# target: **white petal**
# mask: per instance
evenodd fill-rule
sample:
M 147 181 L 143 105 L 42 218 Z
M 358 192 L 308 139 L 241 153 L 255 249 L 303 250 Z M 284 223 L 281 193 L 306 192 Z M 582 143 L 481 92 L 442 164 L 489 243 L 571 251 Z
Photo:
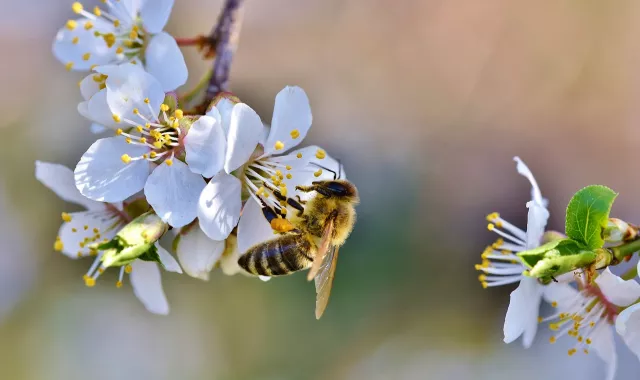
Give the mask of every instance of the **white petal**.
M 103 38 L 95 37 L 94 32 L 106 34 L 115 31 L 112 24 L 99 20 L 90 20 L 93 26 L 89 29 L 85 29 L 85 25 L 89 20 L 85 18 L 80 18 L 74 21 L 78 24 L 72 31 L 64 27 L 59 30 L 54 40 L 52 49 L 55 57 L 63 64 L 72 63 L 71 70 L 88 70 L 95 65 L 103 65 L 109 63 L 118 61 L 119 59 L 116 53 L 116 46 L 114 45 L 110 48 L 106 43 Z
M 198 217 L 201 228 L 208 237 L 214 240 L 223 240 L 227 238 L 237 224 L 241 208 L 241 183 L 237 178 L 231 175 L 221 172 L 212 178 L 201 193 L 198 206 Z
M 95 134 L 100 134 L 106 131 L 107 129 L 106 127 L 100 124 L 96 123 L 92 123 L 90 126 L 90 131 Z
M 224 168 L 227 173 L 230 173 L 247 162 L 255 150 L 260 140 L 263 125 L 257 113 L 247 105 L 242 103 L 239 103 L 234 106 L 231 114 L 230 125 L 227 140 L 227 148 Z
M 136 123 L 144 124 L 144 120 L 138 115 L 134 114 L 134 108 L 148 120 L 157 120 L 158 113 L 165 96 L 161 83 L 152 75 L 144 71 L 138 65 L 128 64 L 123 64 L 108 73 L 108 77 L 105 82 L 107 90 L 106 96 L 108 105 L 111 113 L 120 116 L 122 120 L 127 119 L 131 120 Z M 132 126 L 121 120 L 119 127 L 124 128 Z M 149 103 L 144 102 L 148 97 Z
M 517 172 L 527 178 L 530 182 L 532 187 L 531 193 L 532 201 L 536 202 L 539 205 L 546 208 L 548 201 L 542 197 L 542 195 L 537 183 L 532 173 L 524 162 L 520 158 L 516 156 L 513 160 L 517 162 Z
M 184 226 L 193 221 L 197 214 L 198 200 L 200 195 L 206 184 L 201 175 L 196 174 L 189 170 L 188 166 L 178 159 L 173 159 L 173 164 L 170 166 L 164 163 L 155 168 L 149 177 L 144 188 L 144 192 L 147 200 L 161 219 L 176 228 Z
M 543 287 L 543 297 L 545 301 L 551 303 L 556 302 L 560 305 L 564 305 L 571 304 L 571 301 L 575 299 L 578 295 L 578 291 L 570 285 L 561 282 L 557 283 L 553 282 Z
M 121 224 L 119 220 L 107 211 L 103 204 L 102 212 L 94 211 L 87 211 L 71 213 L 71 221 L 63 223 L 59 231 L 59 236 L 63 246 L 62 253 L 71 258 L 76 258 L 90 255 L 89 245 L 95 242 L 99 242 L 103 239 L 112 239 L 118 231 Z M 100 235 L 97 241 L 95 227 Z M 90 240 L 90 244 L 86 244 L 86 239 Z
M 616 319 L 615 324 L 616 331 L 622 338 L 632 352 L 640 359 L 640 304 L 636 304 L 631 306 L 620 313 Z
M 114 121 L 112 113 L 107 102 L 107 93 L 106 89 L 100 91 L 94 95 L 87 101 L 79 103 L 78 108 L 78 112 L 83 116 L 101 125 L 114 129 L 118 128 L 118 124 Z
M 617 367 L 617 357 L 613 332 L 613 328 L 607 323 L 599 323 L 596 327 L 591 336 L 592 343 L 590 346 L 605 363 L 607 368 L 606 373 L 606 380 L 614 380 Z
M 209 279 L 209 273 L 218 260 L 220 259 L 225 249 L 225 241 L 217 241 L 209 239 L 200 228 L 198 224 L 189 227 L 188 231 L 180 236 L 176 251 L 181 264 L 187 274 L 191 276 L 205 281 Z
M 270 133 L 265 145 L 265 153 L 269 155 L 282 153 L 298 145 L 305 137 L 312 124 L 312 116 L 308 98 L 305 92 L 301 88 L 294 86 L 287 86 L 276 95 L 274 110 L 271 126 Z M 276 145 L 279 141 L 284 146 L 278 150 Z M 291 132 L 297 131 L 298 136 L 294 139 Z
M 270 280 L 272 278 L 268 276 L 258 276 L 258 278 L 264 282 L 266 282 Z
M 156 241 L 155 246 L 157 250 L 160 261 L 165 270 L 176 273 L 183 273 L 181 267 L 173 256 L 158 243 Z
M 245 205 L 238 226 L 237 243 L 238 251 L 242 254 L 246 252 L 251 247 L 258 243 L 273 239 L 275 236 L 273 230 L 263 214 L 260 206 L 253 199 L 249 199 Z
M 534 201 L 529 201 L 527 204 L 528 212 L 528 216 L 526 236 L 526 249 L 531 249 L 540 246 L 541 242 L 549 216 L 549 213 L 547 209 Z
M 316 155 L 321 148 L 314 146 L 310 146 L 297 150 L 293 151 L 284 156 L 270 157 L 269 160 L 291 166 L 291 170 L 284 174 L 291 174 L 291 179 L 285 178 L 284 182 L 291 196 L 299 195 L 302 200 L 308 200 L 314 194 L 302 192 L 295 190 L 296 185 L 311 185 L 312 181 L 329 180 L 336 178 L 345 179 L 346 176 L 340 164 L 326 153 L 324 159 L 318 159 Z M 317 178 L 315 175 L 319 170 L 321 173 Z M 315 165 L 320 165 L 326 169 L 322 169 Z M 301 153 L 301 158 L 296 157 Z
M 207 178 L 211 178 L 223 168 L 225 158 L 226 138 L 221 125 L 220 116 L 217 114 L 217 118 L 209 116 L 202 116 L 191 126 L 184 140 L 186 155 L 186 160 L 190 170 Z
M 145 31 L 154 34 L 161 32 L 166 24 L 169 18 L 174 2 L 174 0 L 155 0 L 151 1 L 147 0 L 142 5 L 140 11 L 140 15 Z
M 220 115 L 225 136 L 227 136 L 229 131 L 231 119 L 231 114 L 234 107 L 236 103 L 233 102 L 226 98 L 222 98 L 216 103 L 215 107 L 212 107 L 210 111 L 207 112 L 206 116 L 215 116 L 216 111 Z
M 238 273 L 248 273 L 238 264 L 238 260 L 240 256 L 240 253 L 237 248 L 229 254 L 222 256 L 219 262 L 220 264 L 220 268 L 224 274 L 229 276 L 234 275 Z
M 148 262 L 140 260 L 135 260 L 132 264 L 132 270 L 130 278 L 134 292 L 137 297 L 143 304 L 148 311 L 156 314 L 167 315 L 169 312 L 169 305 L 163 290 L 162 286 L 160 270 L 155 262 Z
M 604 295 L 609 301 L 618 306 L 627 306 L 637 301 L 640 297 L 640 284 L 637 283 L 635 279 L 627 280 L 626 281 L 615 275 L 607 268 L 603 271 L 602 271 L 595 281 Z
M 108 202 L 120 202 L 143 189 L 149 173 L 149 163 L 145 160 L 132 161 L 126 165 L 121 159 L 122 154 L 128 154 L 132 157 L 140 156 L 149 150 L 144 147 L 128 144 L 122 139 L 118 137 L 98 139 L 84 154 L 77 165 L 74 172 L 76 186 L 82 195 L 97 201 Z
M 165 92 L 172 91 L 186 83 L 188 76 L 188 70 L 183 55 L 174 38 L 165 32 L 162 32 L 152 37 L 145 52 L 146 64 L 147 71 L 156 78 L 162 84 L 162 88 Z
M 37 179 L 62 199 L 68 202 L 78 204 L 83 206 L 89 210 L 95 210 L 104 209 L 103 203 L 94 201 L 87 198 L 81 194 L 76 187 L 73 172 L 65 166 L 58 164 L 36 161 L 36 166 L 35 175 Z
M 537 280 L 530 278 L 523 278 L 518 287 L 511 293 L 509 306 L 506 314 L 504 326 L 504 343 L 511 343 L 521 335 L 523 335 L 523 345 L 527 348 L 531 346 L 537 330 L 540 300 L 542 296 L 542 286 L 538 284 Z
M 89 100 L 91 97 L 101 90 L 100 87 L 100 83 L 94 80 L 94 76 L 99 75 L 99 74 L 92 73 L 84 78 L 80 83 L 80 91 L 82 96 L 85 101 Z

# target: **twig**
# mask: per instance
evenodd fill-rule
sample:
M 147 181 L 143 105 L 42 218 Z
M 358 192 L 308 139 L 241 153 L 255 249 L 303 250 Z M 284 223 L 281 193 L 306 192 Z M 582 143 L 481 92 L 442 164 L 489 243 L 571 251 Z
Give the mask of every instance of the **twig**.
M 216 57 L 213 66 L 212 72 L 207 89 L 205 99 L 202 105 L 206 108 L 211 100 L 220 92 L 228 91 L 229 81 L 229 75 L 232 61 L 238 42 L 242 21 L 244 0 L 225 0 L 224 6 L 217 23 L 209 37 L 212 41 L 216 41 Z

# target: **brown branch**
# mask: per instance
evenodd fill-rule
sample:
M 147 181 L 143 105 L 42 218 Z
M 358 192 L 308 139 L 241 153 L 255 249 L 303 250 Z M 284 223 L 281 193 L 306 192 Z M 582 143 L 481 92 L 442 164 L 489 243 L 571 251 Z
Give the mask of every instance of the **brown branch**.
M 217 23 L 209 36 L 210 41 L 215 41 L 215 59 L 213 65 L 212 74 L 207 87 L 206 96 L 202 105 L 205 109 L 218 93 L 228 91 L 229 83 L 229 75 L 234 54 L 237 47 L 242 21 L 244 0 L 225 0 L 224 6 Z

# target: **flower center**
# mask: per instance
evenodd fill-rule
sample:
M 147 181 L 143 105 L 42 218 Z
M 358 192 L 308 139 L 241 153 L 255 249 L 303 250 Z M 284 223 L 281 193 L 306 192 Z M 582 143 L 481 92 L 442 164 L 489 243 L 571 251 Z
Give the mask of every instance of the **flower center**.
M 116 130 L 116 135 L 123 137 L 128 144 L 143 146 L 149 149 L 140 156 L 132 157 L 126 153 L 120 157 L 124 163 L 139 160 L 147 160 L 151 162 L 159 162 L 162 158 L 167 165 L 172 165 L 174 156 L 180 154 L 184 148 L 183 143 L 183 137 L 186 132 L 181 130 L 180 121 L 183 117 L 183 112 L 179 108 L 175 111 L 173 117 L 166 114 L 170 107 L 163 103 L 160 108 L 160 112 L 159 116 L 151 120 L 146 117 L 136 108 L 132 111 L 136 120 L 127 119 L 115 114 L 112 116 L 116 122 L 123 122 L 129 125 L 127 131 L 120 129 Z M 149 109 L 150 114 L 154 114 L 149 103 L 149 99 L 147 98 L 143 101 Z
M 257 159 L 252 159 L 243 167 L 244 181 L 249 194 L 253 197 L 258 204 L 262 206 L 263 201 L 281 215 L 286 215 L 287 211 L 287 204 L 286 199 L 288 192 L 287 185 L 284 181 L 285 177 L 292 180 L 291 166 L 269 160 L 269 157 Z
M 554 301 L 550 304 L 554 307 L 558 308 L 558 312 L 544 319 L 539 318 L 539 323 L 550 321 L 549 328 L 558 332 L 550 337 L 550 343 L 555 343 L 557 339 L 565 335 L 576 339 L 576 345 L 567 351 L 570 357 L 581 350 L 586 354 L 589 352 L 588 346 L 592 344 L 594 336 L 599 329 L 606 328 L 613 323 L 618 313 L 617 307 L 608 300 L 597 286 L 590 284 L 586 284 L 581 291 L 577 292 L 574 296 L 562 301 Z

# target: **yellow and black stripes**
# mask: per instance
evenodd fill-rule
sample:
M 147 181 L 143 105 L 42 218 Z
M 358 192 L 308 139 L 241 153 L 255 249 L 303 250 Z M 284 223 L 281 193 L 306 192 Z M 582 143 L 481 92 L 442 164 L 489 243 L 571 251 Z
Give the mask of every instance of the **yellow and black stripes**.
M 312 264 L 315 254 L 315 250 L 309 240 L 300 234 L 286 234 L 255 246 L 251 248 L 243 255 L 239 258 L 238 262 L 241 267 L 250 273 L 257 275 L 270 276 L 277 276 L 290 274 L 294 272 L 308 268 Z

